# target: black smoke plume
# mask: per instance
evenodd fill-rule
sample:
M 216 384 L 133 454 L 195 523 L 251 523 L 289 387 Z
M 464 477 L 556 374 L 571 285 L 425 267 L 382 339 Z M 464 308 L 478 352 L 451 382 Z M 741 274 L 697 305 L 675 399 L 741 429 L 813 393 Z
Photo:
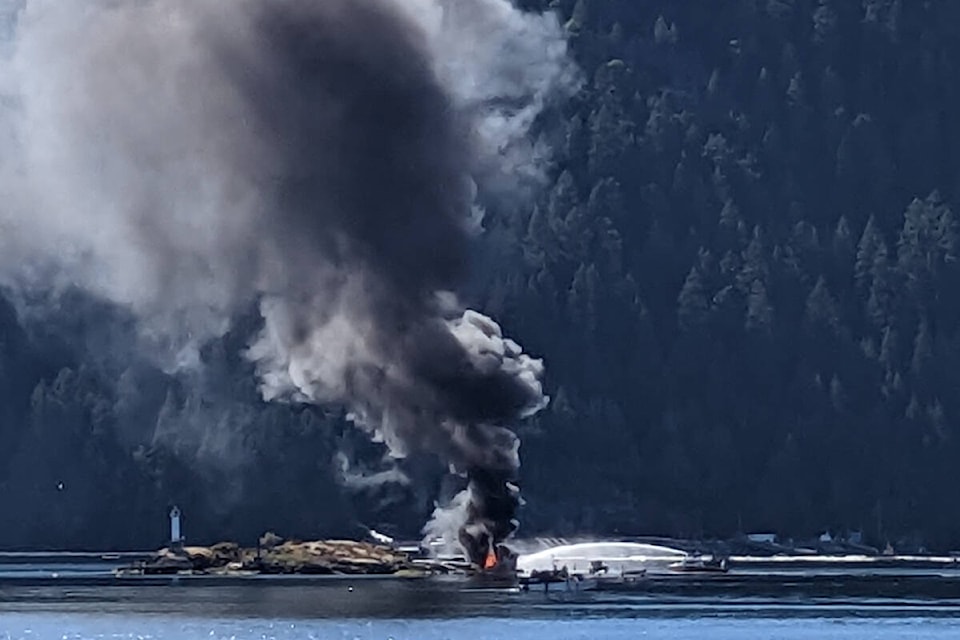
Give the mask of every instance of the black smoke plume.
M 453 294 L 465 274 L 477 188 L 504 195 L 537 184 L 541 148 L 526 135 L 543 104 L 572 86 L 562 35 L 553 17 L 523 13 L 504 0 L 96 0 L 84 3 L 27 0 L 19 15 L 0 87 L 14 96 L 0 118 L 7 156 L 0 163 L 0 183 L 6 195 L 3 275 L 43 287 L 77 284 L 136 313 L 144 346 L 169 367 L 195 366 L 197 345 L 224 332 L 237 311 L 258 302 L 265 324 L 246 354 L 257 366 L 264 399 L 346 405 L 355 423 L 385 443 L 394 456 L 430 452 L 470 480 L 456 527 L 469 555 L 476 561 L 514 529 L 519 442 L 507 427 L 544 406 L 541 361 L 530 358 L 487 317 L 461 307 Z

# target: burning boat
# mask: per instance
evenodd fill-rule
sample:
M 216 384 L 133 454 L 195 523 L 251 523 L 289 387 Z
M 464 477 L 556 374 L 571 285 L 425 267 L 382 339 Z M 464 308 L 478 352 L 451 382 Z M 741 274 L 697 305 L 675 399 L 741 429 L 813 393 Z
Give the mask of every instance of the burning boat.
M 494 548 L 490 549 L 481 564 L 477 566 L 475 574 L 484 580 L 498 582 L 505 581 L 515 584 L 517 577 L 517 555 L 507 545 L 499 544 Z
M 524 592 L 528 591 L 557 592 L 575 592 L 591 590 L 597 587 L 599 576 L 599 566 L 595 563 L 589 575 L 573 572 L 566 567 L 543 570 L 536 570 L 522 575 L 517 566 L 518 556 L 514 551 L 505 545 L 501 544 L 490 550 L 474 575 L 487 586 L 506 586 Z

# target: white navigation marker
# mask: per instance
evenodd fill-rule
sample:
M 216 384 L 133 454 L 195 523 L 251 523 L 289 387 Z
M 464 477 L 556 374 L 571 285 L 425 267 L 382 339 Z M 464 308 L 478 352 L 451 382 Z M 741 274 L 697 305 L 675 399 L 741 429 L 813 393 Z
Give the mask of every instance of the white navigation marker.
M 183 540 L 181 534 L 181 514 L 180 509 L 175 505 L 171 510 L 169 515 L 170 519 L 170 540 L 171 544 L 176 545 L 180 544 Z

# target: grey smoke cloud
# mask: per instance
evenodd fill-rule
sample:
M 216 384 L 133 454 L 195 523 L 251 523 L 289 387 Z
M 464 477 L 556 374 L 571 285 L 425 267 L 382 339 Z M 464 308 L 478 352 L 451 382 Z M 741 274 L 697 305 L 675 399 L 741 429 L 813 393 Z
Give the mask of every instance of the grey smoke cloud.
M 235 312 L 259 300 L 265 329 L 249 347 L 265 399 L 346 404 L 357 425 L 384 442 L 395 456 L 429 451 L 471 478 L 473 494 L 504 485 L 518 469 L 517 440 L 507 426 L 544 406 L 541 361 L 528 356 L 488 317 L 462 308 L 452 293 L 464 276 L 476 190 L 516 195 L 543 177 L 545 150 L 527 134 L 544 106 L 574 88 L 576 79 L 556 17 L 523 13 L 502 0 L 27 0 L 18 15 L 9 55 L 0 68 L 0 143 L 0 274 L 6 279 L 46 288 L 74 284 L 134 311 L 145 343 L 170 368 L 192 364 L 197 345 L 226 331 Z
M 409 485 L 411 481 L 400 469 L 394 466 L 379 471 L 367 472 L 355 469 L 347 455 L 342 452 L 337 452 L 334 457 L 334 462 L 342 484 L 349 489 L 356 491 L 379 488 L 385 485 Z

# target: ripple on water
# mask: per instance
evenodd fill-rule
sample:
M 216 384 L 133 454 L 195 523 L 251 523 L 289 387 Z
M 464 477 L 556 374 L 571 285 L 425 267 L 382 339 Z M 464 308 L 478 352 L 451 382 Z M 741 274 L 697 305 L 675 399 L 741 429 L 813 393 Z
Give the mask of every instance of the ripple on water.
M 602 638 L 617 640 L 640 638 L 672 640 L 769 640 L 810 640 L 824 638 L 844 640 L 882 640 L 898 638 L 937 640 L 956 637 L 956 621 L 935 618 L 841 619 L 686 618 L 554 620 L 513 620 L 497 618 L 475 618 L 436 620 L 317 620 L 295 621 L 219 619 L 164 619 L 160 616 L 32 613 L 28 614 L 4 614 L 0 620 L 0 639 L 7 640 L 381 640 L 492 640 L 509 639 L 591 640 Z
M 569 597 L 468 590 L 463 582 L 402 580 L 252 580 L 248 581 L 182 580 L 77 582 L 73 581 L 0 581 L 0 640 L 288 640 L 310 638 L 326 640 L 428 640 L 547 639 L 552 640 L 662 638 L 666 640 L 817 640 L 957 639 L 960 616 L 957 581 L 883 585 L 865 582 L 844 584 L 801 581 L 801 589 L 789 586 L 683 582 L 632 594 L 592 593 Z

